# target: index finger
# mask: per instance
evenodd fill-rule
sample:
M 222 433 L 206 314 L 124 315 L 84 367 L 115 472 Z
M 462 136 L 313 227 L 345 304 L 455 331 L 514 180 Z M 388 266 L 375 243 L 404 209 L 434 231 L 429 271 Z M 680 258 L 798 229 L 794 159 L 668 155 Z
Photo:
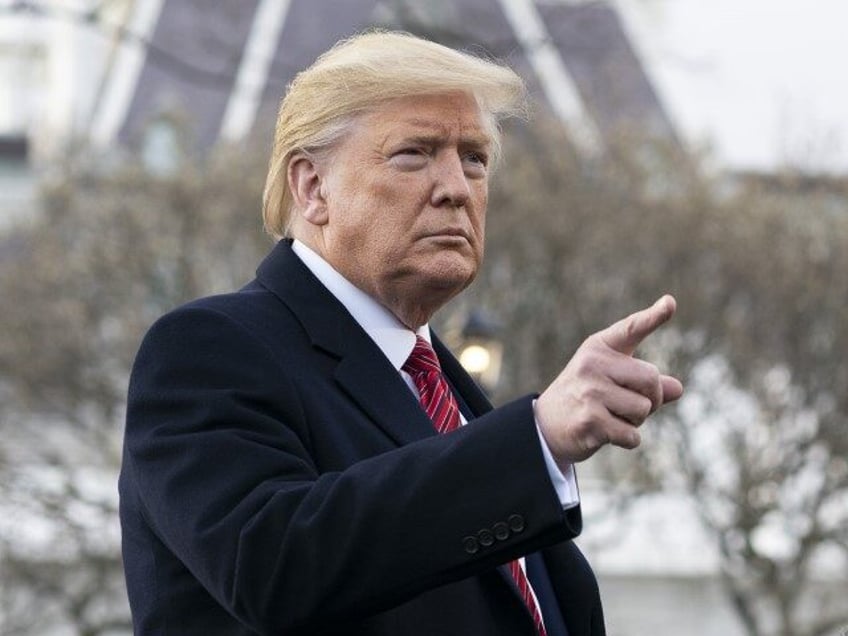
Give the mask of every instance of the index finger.
M 676 309 L 676 301 L 672 295 L 664 295 L 651 306 L 647 308 L 636 312 L 615 323 L 602 331 L 598 334 L 604 343 L 611 348 L 627 355 L 632 355 L 640 343 L 648 336 L 672 317 Z

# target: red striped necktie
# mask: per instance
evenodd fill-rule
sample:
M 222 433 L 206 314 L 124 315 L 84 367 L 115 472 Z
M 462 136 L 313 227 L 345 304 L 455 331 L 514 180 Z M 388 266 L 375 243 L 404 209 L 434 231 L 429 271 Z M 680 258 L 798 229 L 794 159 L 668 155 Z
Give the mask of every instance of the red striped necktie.
M 416 343 L 412 352 L 401 369 L 411 376 L 419 393 L 419 399 L 426 413 L 439 433 L 445 433 L 457 429 L 460 425 L 460 418 L 459 409 L 455 398 L 441 371 L 440 364 L 432 347 L 422 336 L 417 336 Z
M 410 375 L 419 393 L 419 401 L 439 433 L 446 433 L 457 429 L 460 425 L 459 409 L 455 398 L 441 370 L 440 364 L 432 347 L 424 338 L 417 336 L 416 343 L 412 352 L 401 369 Z M 510 571 L 525 604 L 530 611 L 539 636 L 547 636 L 541 613 L 531 589 L 529 582 L 518 560 L 508 563 Z

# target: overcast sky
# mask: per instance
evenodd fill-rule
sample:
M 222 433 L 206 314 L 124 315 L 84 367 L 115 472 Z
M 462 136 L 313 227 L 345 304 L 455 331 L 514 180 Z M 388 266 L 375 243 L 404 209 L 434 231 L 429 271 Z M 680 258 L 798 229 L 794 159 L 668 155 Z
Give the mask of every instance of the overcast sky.
M 684 137 L 697 144 L 709 144 L 716 158 L 734 168 L 768 169 L 787 164 L 818 170 L 848 171 L 848 4 L 845 0 L 617 0 L 628 27 L 663 102 Z

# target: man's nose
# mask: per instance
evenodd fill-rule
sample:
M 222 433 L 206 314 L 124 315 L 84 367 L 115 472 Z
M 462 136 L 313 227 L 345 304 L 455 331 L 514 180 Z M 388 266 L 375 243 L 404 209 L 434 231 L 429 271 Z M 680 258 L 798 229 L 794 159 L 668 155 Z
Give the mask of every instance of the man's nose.
M 471 194 L 471 190 L 464 169 L 461 157 L 457 153 L 445 152 L 433 163 L 434 177 L 434 185 L 432 199 L 432 204 L 436 207 L 444 206 L 461 207 L 466 204 Z

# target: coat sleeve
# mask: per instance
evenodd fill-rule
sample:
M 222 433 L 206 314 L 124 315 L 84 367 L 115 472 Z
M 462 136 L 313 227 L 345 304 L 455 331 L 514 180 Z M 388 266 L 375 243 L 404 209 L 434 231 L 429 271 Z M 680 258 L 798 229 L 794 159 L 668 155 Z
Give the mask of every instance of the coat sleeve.
M 317 462 L 312 449 L 313 427 L 344 427 L 345 421 L 317 421 L 305 403 L 297 372 L 275 348 L 226 313 L 210 308 L 179 309 L 154 325 L 141 346 L 131 377 L 121 484 L 122 499 L 131 499 L 158 538 L 224 608 L 258 633 L 315 633 L 323 627 L 392 607 L 428 589 L 480 572 L 517 556 L 574 536 L 579 530 L 579 511 L 564 514 L 549 482 L 534 425 L 530 398 L 522 399 L 486 415 L 451 434 L 429 438 L 353 462 L 344 469 L 326 473 Z

